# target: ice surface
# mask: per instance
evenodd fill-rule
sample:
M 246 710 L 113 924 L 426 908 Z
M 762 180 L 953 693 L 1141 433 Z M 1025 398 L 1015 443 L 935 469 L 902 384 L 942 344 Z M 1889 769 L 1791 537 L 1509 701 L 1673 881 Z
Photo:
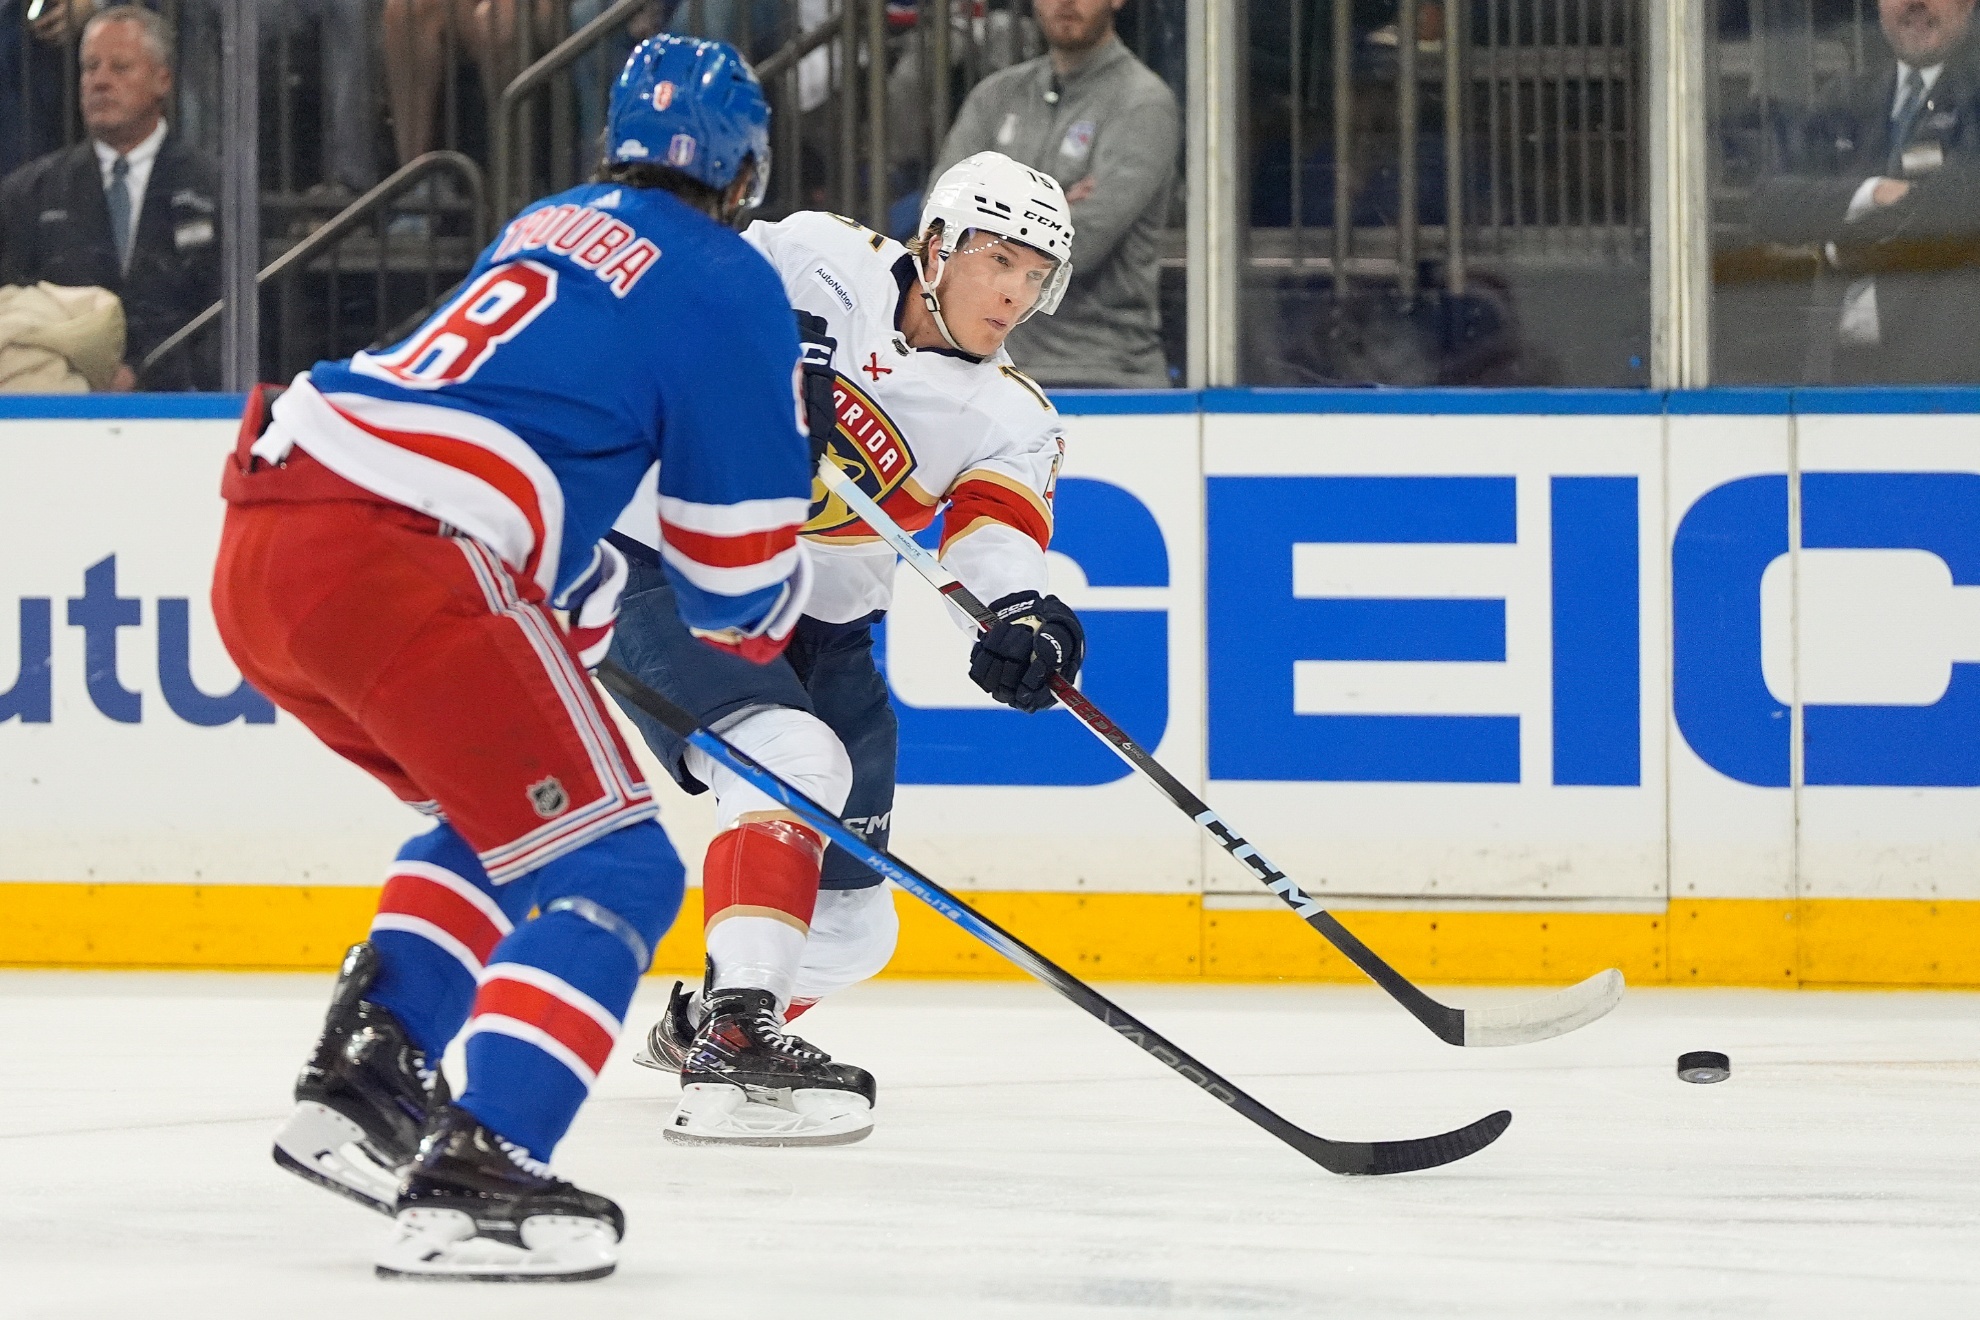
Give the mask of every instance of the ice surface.
M 1124 1004 L 1297 1122 L 1331 1137 L 1427 1135 L 1508 1106 L 1516 1121 L 1498 1145 L 1454 1167 L 1384 1179 L 1342 1179 L 1311 1166 L 1042 989 L 1026 984 L 877 983 L 846 994 L 803 1020 L 806 1035 L 880 1077 L 881 1125 L 863 1145 L 810 1151 L 677 1149 L 659 1137 L 675 1085 L 631 1063 L 631 1032 L 558 1158 L 559 1171 L 622 1202 L 631 1227 L 616 1278 L 555 1289 L 379 1283 L 369 1271 L 386 1222 L 276 1170 L 268 1142 L 320 1016 L 329 977 L 0 973 L 0 1316 L 141 1318 L 608 1317 L 1133 1316 L 1980 1316 L 1980 997 L 1957 995 L 1634 990 L 1614 1015 L 1567 1038 L 1515 1049 L 1461 1051 L 1440 1044 L 1372 989 L 1349 988 L 1114 986 Z M 1699 1087 L 1675 1079 L 1676 1055 L 1698 1047 L 1730 1053 L 1732 1080 Z M 662 986 L 649 981 L 630 1019 L 642 1031 L 662 1004 Z M 1502 992 L 1459 988 L 1441 997 L 1475 1005 Z

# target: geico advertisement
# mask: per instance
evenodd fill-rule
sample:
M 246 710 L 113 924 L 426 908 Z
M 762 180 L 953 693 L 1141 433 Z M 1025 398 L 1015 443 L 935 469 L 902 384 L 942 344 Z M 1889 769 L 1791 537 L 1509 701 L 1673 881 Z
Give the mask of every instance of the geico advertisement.
M 1673 897 L 1980 896 L 1980 620 L 1969 540 L 1980 537 L 1980 428 L 1973 417 L 1250 417 L 1210 415 L 1205 422 L 1207 757 L 1210 802 L 1317 892 L 1642 907 Z M 1244 876 L 1221 859 L 1209 869 L 1211 888 L 1243 891 Z
M 1103 709 L 1310 889 L 1336 895 L 1637 907 L 1679 896 L 1980 896 L 1980 613 L 1968 588 L 1980 581 L 1980 439 L 1973 419 L 1521 416 L 1072 416 L 1051 567 L 1054 588 L 1083 614 L 1090 646 L 1081 685 Z M 415 819 L 242 685 L 215 638 L 204 596 L 221 510 L 215 491 L 230 428 L 216 423 L 46 422 L 0 424 L 0 509 L 0 879 L 365 883 Z M 893 834 L 900 852 L 962 888 L 1253 891 L 1255 884 L 1064 710 L 1028 718 L 994 706 L 966 680 L 968 639 L 927 586 L 903 568 L 879 647 L 901 716 L 901 761 Z M 707 833 L 706 803 L 665 794 L 666 817 L 691 856 Z

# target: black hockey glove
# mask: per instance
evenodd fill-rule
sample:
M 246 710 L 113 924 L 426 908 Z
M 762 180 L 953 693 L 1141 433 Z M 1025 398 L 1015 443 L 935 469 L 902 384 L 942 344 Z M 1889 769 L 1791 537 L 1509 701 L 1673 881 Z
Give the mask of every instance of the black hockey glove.
M 995 622 L 977 638 L 971 657 L 970 679 L 997 701 L 1031 714 L 1057 704 L 1049 683 L 1055 673 L 1070 682 L 1077 678 L 1084 652 L 1084 631 L 1075 613 L 1055 596 L 1026 591 L 1009 594 L 989 606 Z
M 823 318 L 799 309 L 796 314 L 801 347 L 801 375 L 802 399 L 811 446 L 811 460 L 814 471 L 824 454 L 837 425 L 835 394 L 836 374 L 832 366 L 837 340 L 829 334 L 829 323 Z

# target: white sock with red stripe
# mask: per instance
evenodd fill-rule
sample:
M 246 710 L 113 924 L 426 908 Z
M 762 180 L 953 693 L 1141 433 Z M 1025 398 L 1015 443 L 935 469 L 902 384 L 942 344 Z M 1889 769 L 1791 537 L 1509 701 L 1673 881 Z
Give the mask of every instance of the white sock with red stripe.
M 713 966 L 714 989 L 763 989 L 775 994 L 780 1007 L 788 1004 L 809 931 L 824 852 L 823 839 L 807 826 L 788 820 L 742 822 L 718 835 L 710 844 L 703 867 L 706 949 Z
M 809 827 L 787 819 L 741 819 L 781 811 L 780 805 L 695 748 L 687 756 L 688 771 L 715 789 L 720 831 L 709 847 L 703 869 L 705 937 L 716 989 L 767 989 L 787 1006 L 806 945 L 825 847 L 822 837 Z M 722 736 L 831 811 L 841 813 L 852 786 L 852 765 L 836 734 L 813 714 L 786 707 L 761 707 L 721 727 Z

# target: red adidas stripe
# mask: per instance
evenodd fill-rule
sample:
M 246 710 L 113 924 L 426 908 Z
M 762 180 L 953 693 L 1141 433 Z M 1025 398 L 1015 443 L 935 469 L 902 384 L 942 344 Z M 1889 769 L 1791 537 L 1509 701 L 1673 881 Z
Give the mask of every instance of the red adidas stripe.
M 900 526 L 907 530 L 917 532 L 929 526 L 935 519 L 936 507 L 922 502 L 910 491 L 904 488 L 898 488 L 880 501 L 882 509 Z
M 481 985 L 473 1009 L 474 1016 L 489 1014 L 505 1016 L 538 1027 L 568 1048 L 596 1074 L 605 1067 L 616 1038 L 591 1015 L 535 985 L 498 976 Z

